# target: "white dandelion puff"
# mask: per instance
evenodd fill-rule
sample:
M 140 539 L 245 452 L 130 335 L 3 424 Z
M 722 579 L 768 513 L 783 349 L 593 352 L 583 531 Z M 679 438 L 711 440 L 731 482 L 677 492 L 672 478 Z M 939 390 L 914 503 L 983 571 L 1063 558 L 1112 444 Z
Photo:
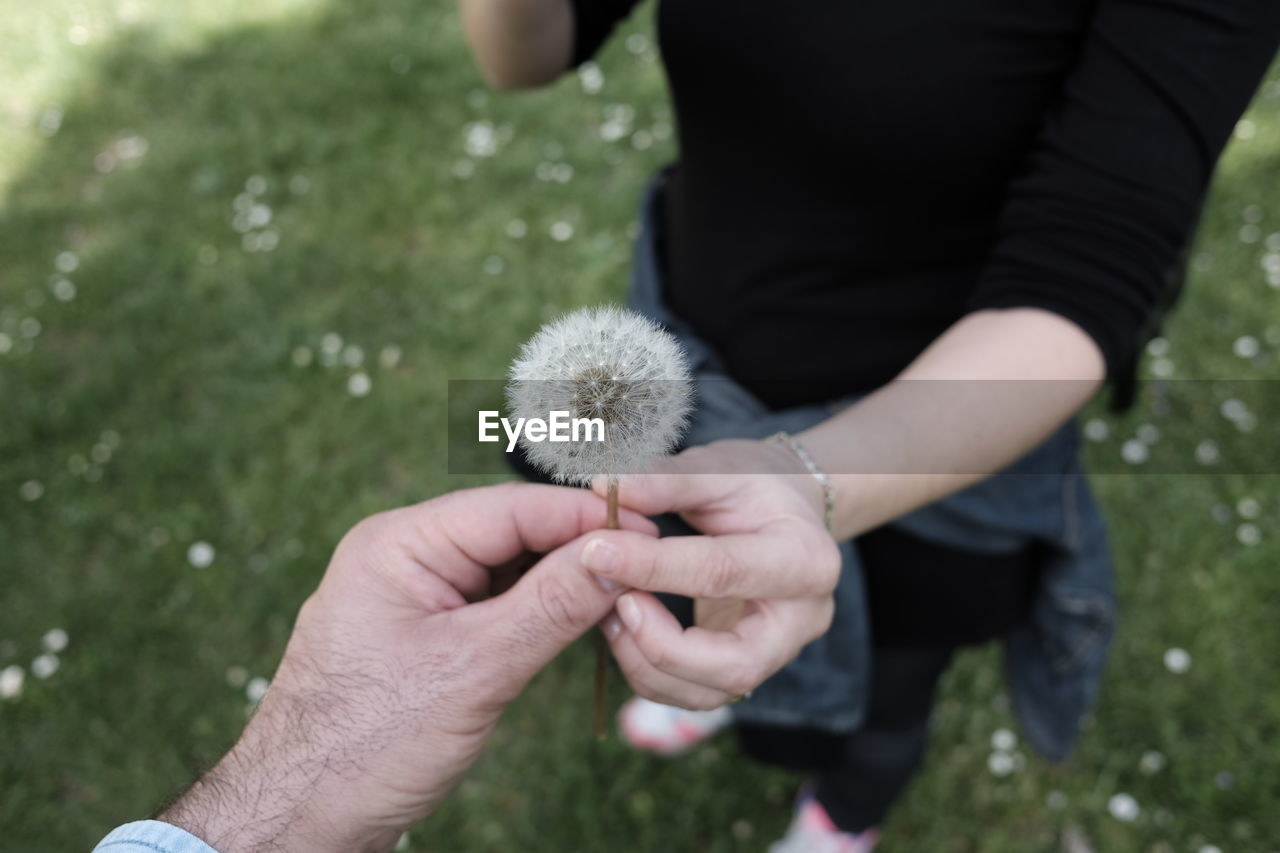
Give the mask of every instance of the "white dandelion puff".
M 515 418 L 547 420 L 552 412 L 566 412 L 570 419 L 600 419 L 603 423 L 603 441 L 589 430 L 577 441 L 531 441 L 523 435 L 520 442 L 530 462 L 560 482 L 586 484 L 594 478 L 644 470 L 650 463 L 672 451 L 683 433 L 691 407 L 691 386 L 686 356 L 677 341 L 656 323 L 636 313 L 611 307 L 581 309 L 544 326 L 524 347 L 512 366 L 507 391 L 508 406 Z

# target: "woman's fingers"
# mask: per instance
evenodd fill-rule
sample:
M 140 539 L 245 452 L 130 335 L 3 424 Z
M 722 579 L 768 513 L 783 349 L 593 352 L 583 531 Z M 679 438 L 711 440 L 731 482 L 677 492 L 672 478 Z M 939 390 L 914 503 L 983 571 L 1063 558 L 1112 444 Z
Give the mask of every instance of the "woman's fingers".
M 704 536 L 681 536 L 658 539 L 637 533 L 604 531 L 593 535 L 582 552 L 585 567 L 624 586 L 703 598 L 782 599 L 827 595 L 835 588 L 840 568 L 839 551 L 830 537 L 802 522 L 782 519 L 759 532 Z
M 685 680 L 654 667 L 639 648 L 633 635 L 614 614 L 607 618 L 602 626 L 616 660 L 628 682 L 636 693 L 646 699 L 691 710 L 710 710 L 724 705 L 734 697 L 729 693 Z
M 657 679 L 655 673 L 668 676 L 661 680 L 662 689 L 672 691 L 674 683 L 710 688 L 727 697 L 739 696 L 752 690 L 789 661 L 808 643 L 827 630 L 833 610 L 830 597 L 774 602 L 748 602 L 746 614 L 730 632 L 708 630 L 696 627 L 684 629 L 655 596 L 632 590 L 619 599 L 614 610 L 623 625 L 617 636 L 630 641 L 646 665 L 637 671 Z

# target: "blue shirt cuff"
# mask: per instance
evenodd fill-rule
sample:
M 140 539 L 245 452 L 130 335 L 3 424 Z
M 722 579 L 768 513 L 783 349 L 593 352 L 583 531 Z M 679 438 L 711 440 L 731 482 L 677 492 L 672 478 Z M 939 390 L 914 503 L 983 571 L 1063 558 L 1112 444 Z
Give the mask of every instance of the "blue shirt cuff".
M 115 829 L 97 844 L 92 853 L 169 853 L 218 853 L 215 849 L 193 835 L 173 825 L 159 821 L 145 820 L 123 825 Z

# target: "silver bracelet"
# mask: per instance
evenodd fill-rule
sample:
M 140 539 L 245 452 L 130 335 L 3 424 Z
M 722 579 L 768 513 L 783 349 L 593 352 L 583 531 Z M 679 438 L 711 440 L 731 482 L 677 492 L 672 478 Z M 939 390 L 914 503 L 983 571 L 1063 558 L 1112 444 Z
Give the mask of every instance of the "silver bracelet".
M 824 509 L 824 523 L 827 530 L 834 535 L 833 520 L 836 497 L 836 491 L 833 483 L 830 478 L 817 464 L 809 453 L 797 439 L 786 431 L 779 431 L 768 438 L 767 441 L 784 445 L 799 459 L 807 470 L 818 482 L 822 488 Z

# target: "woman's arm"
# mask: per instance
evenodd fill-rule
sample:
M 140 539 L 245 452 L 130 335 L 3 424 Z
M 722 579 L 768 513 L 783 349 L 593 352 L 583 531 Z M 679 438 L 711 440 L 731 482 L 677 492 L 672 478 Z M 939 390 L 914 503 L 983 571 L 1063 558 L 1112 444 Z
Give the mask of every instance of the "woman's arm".
M 487 82 L 496 89 L 532 88 L 550 83 L 569 67 L 573 50 L 574 22 L 570 0 L 460 0 L 459 8 L 465 34 L 475 60 Z
M 1102 354 L 1094 340 L 1074 323 L 1044 309 L 981 310 L 966 316 L 935 341 L 895 380 L 838 415 L 796 436 L 836 486 L 834 532 L 838 540 L 847 539 L 956 491 L 1012 463 L 1047 437 L 1095 393 L 1106 372 Z

